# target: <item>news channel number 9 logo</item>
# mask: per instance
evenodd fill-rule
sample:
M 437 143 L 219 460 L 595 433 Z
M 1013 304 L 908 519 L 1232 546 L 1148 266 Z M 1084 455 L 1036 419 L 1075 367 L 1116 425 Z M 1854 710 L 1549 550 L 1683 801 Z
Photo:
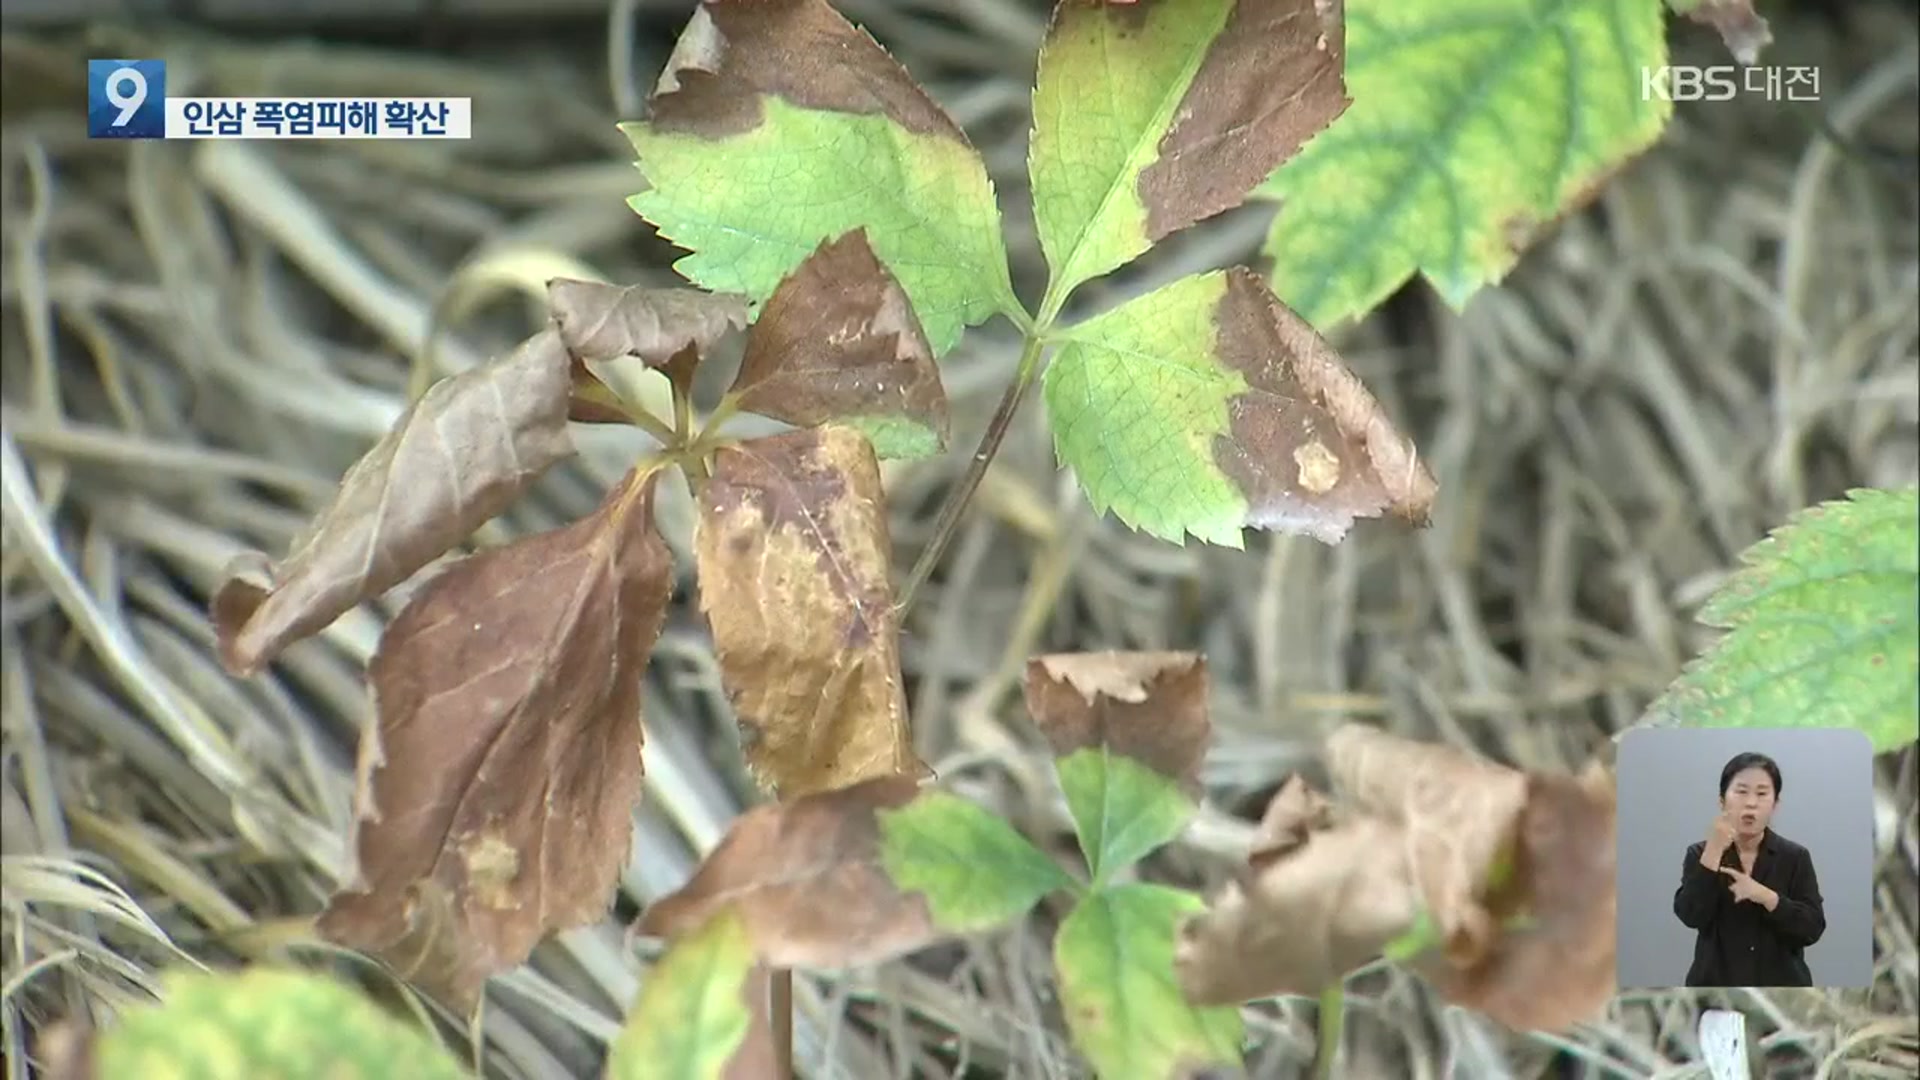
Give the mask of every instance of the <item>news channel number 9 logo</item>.
M 88 134 L 90 138 L 160 139 L 166 135 L 166 74 L 164 60 L 88 59 Z

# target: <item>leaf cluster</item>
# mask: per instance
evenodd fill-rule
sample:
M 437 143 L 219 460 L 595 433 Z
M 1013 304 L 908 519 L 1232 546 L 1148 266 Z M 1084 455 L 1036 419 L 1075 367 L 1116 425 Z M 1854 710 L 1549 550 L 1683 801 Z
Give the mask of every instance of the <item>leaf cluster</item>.
M 546 934 L 601 917 L 625 858 L 642 771 L 640 681 L 672 593 L 673 561 L 651 511 L 657 482 L 674 468 L 689 477 L 699 508 L 694 546 L 702 601 L 755 771 L 780 794 L 830 789 L 869 775 L 919 772 L 906 737 L 878 455 L 946 439 L 946 405 L 925 336 L 898 286 L 857 232 L 823 243 L 785 279 L 745 335 L 743 360 L 729 392 L 696 430 L 691 386 L 699 363 L 747 322 L 741 298 L 691 289 L 646 289 L 559 278 L 550 284 L 551 323 L 506 356 L 435 384 L 346 475 L 336 496 L 276 567 L 258 554 L 236 561 L 212 602 L 223 661 L 246 675 L 350 608 L 428 570 L 574 450 L 569 423 L 630 422 L 660 439 L 591 513 L 564 527 L 448 560 L 427 573 L 384 632 L 369 669 L 377 717 L 360 746 L 353 873 L 318 921 L 328 939 L 370 952 L 443 1001 L 469 1009 L 486 977 L 520 963 Z M 673 417 L 654 416 L 619 393 L 621 366 L 662 373 L 672 386 Z M 738 412 L 754 412 L 794 426 L 773 435 L 732 439 L 722 425 Z
M 612 1068 L 620 1076 L 622 1051 L 638 1062 L 673 1040 L 676 1059 L 703 1063 L 682 1077 L 716 1077 L 765 1056 L 764 1037 L 753 1037 L 754 977 L 765 968 L 835 969 L 876 964 L 939 941 L 1015 924 L 1053 893 L 1068 894 L 1052 945 L 1062 1004 L 1076 1045 L 1102 1075 L 1171 1076 L 1180 1068 L 1237 1063 L 1243 1032 L 1237 1008 L 1189 1004 L 1176 982 L 1173 948 L 1179 924 L 1203 910 L 1199 897 L 1179 889 L 1129 879 L 1131 867 L 1182 832 L 1195 811 L 1199 766 L 1207 744 L 1206 668 L 1199 656 L 1181 653 L 1099 653 L 1039 657 L 1029 663 L 1025 684 L 1029 710 L 1053 752 L 1058 782 L 1078 838 L 1081 858 L 1065 866 L 977 803 L 902 776 L 883 777 L 758 808 L 741 817 L 684 888 L 647 908 L 638 929 L 672 942 L 630 1019 Z M 726 1017 L 697 1037 L 671 1019 L 698 1011 L 696 1002 L 721 1002 Z

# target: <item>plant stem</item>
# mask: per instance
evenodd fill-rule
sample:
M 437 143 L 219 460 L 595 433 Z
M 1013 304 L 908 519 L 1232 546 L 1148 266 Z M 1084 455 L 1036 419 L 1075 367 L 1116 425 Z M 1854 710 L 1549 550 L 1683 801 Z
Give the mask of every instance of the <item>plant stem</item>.
M 769 1009 L 774 1045 L 774 1053 L 777 1075 L 783 1078 L 795 1077 L 793 1058 L 793 1006 L 791 969 L 781 968 L 772 973 L 770 982 Z
M 1322 990 L 1319 998 L 1318 1019 L 1319 1034 L 1314 1073 L 1319 1080 L 1329 1080 L 1333 1076 L 1343 1037 L 1344 1005 L 1344 988 L 1342 982 L 1336 981 Z
M 1028 330 L 1017 370 L 996 410 L 980 443 L 959 483 L 948 495 L 935 522 L 931 539 L 921 554 L 899 595 L 896 609 L 903 621 L 920 588 L 931 574 L 956 534 L 960 520 L 1006 435 L 1038 368 L 1045 341 L 1043 327 L 1037 326 Z

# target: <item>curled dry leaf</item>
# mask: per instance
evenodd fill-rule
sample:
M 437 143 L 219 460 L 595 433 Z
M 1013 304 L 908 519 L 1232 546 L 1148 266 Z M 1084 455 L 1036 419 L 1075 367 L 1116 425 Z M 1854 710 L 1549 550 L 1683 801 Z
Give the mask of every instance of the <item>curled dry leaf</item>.
M 906 806 L 920 791 L 916 777 L 894 775 L 865 780 L 844 788 L 759 806 L 743 815 L 684 887 L 647 908 L 637 930 L 651 936 L 674 938 L 701 925 L 730 905 L 745 923 L 760 962 L 775 968 L 838 968 L 876 964 L 919 948 L 938 937 L 924 894 L 897 889 L 884 868 L 879 811 Z
M 548 283 L 550 310 L 563 344 L 576 361 L 597 362 L 633 355 L 652 368 L 661 368 L 687 349 L 702 354 L 731 330 L 746 326 L 747 308 L 744 297 L 685 288 L 625 287 L 558 277 Z
M 575 453 L 567 428 L 570 379 L 568 358 L 557 334 L 547 330 L 529 339 L 509 356 L 445 379 L 431 387 L 346 474 L 333 501 L 294 542 L 286 560 L 274 568 L 258 553 L 237 559 L 214 594 L 211 611 L 223 664 L 235 675 L 251 675 L 288 645 L 323 628 L 362 600 L 382 594 L 464 540 L 472 531 L 507 508 L 547 467 Z
M 1044 655 L 1028 660 L 1024 686 L 1027 708 L 1057 757 L 1065 757 L 1080 748 L 1105 745 L 1114 753 L 1130 757 L 1193 792 L 1210 735 L 1207 695 L 1207 667 L 1200 655 L 1183 652 L 1102 652 Z
M 1556 1030 L 1592 1018 L 1614 994 L 1616 957 L 1616 795 L 1612 773 L 1596 764 L 1577 777 L 1540 774 L 1529 775 L 1527 802 L 1521 816 L 1512 883 L 1489 897 L 1489 908 L 1501 922 L 1524 914 L 1528 921 L 1509 928 L 1481 955 L 1459 968 L 1436 956 L 1420 964 L 1420 970 L 1450 1001 L 1482 1011 L 1516 1030 Z
M 1413 525 L 1426 525 L 1438 484 L 1411 443 L 1331 345 L 1302 318 L 1279 301 L 1263 281 L 1243 267 L 1227 271 L 1227 287 L 1217 309 L 1217 350 L 1222 364 L 1245 378 L 1248 389 L 1229 401 L 1229 435 L 1215 440 L 1214 462 L 1248 498 L 1250 523 L 1263 528 L 1300 531 L 1330 542 L 1339 540 L 1352 520 L 1388 510 Z
M 755 439 L 719 450 L 700 495 L 694 541 L 701 607 L 709 622 L 726 690 L 739 718 L 747 761 L 761 782 L 782 798 L 833 789 L 876 776 L 925 773 L 909 738 L 898 650 L 898 621 L 892 598 L 886 506 L 877 460 L 866 438 L 850 429 L 831 424 Z
M 1211 901 L 1208 912 L 1183 926 L 1175 953 L 1175 970 L 1189 999 L 1199 1005 L 1222 1005 L 1275 994 L 1312 995 L 1375 956 L 1413 924 L 1421 905 L 1419 896 L 1396 853 L 1403 841 L 1399 829 L 1386 821 L 1363 817 L 1331 827 L 1324 797 L 1296 775 L 1283 786 L 1270 803 L 1246 872 Z
M 1516 826 L 1528 796 L 1528 780 L 1523 773 L 1473 757 L 1450 747 L 1404 739 L 1365 725 L 1348 724 L 1335 731 L 1326 742 L 1327 765 L 1336 785 L 1362 812 L 1376 815 L 1400 826 L 1404 860 L 1412 871 L 1450 956 L 1463 960 L 1479 957 L 1490 945 L 1498 926 L 1485 901 L 1490 867 L 1512 849 Z
M 389 627 L 369 668 L 379 717 L 361 747 L 356 831 L 357 873 L 321 916 L 319 929 L 331 940 L 378 954 L 405 976 L 448 1002 L 470 1006 L 486 977 L 522 962 L 543 935 L 602 916 L 628 850 L 632 811 L 641 778 L 640 680 L 661 626 L 671 587 L 671 555 L 653 522 L 651 499 L 657 473 L 634 472 L 594 512 L 573 524 L 465 559 L 429 581 Z
M 923 456 L 945 448 L 950 430 L 947 402 L 929 344 L 905 292 L 870 247 L 863 229 L 823 243 L 771 294 L 749 334 L 744 357 L 733 387 L 742 408 L 803 427 L 839 420 L 861 428 L 887 456 Z
M 1281 993 L 1314 995 L 1408 931 L 1423 910 L 1441 932 L 1444 948 L 1417 959 L 1414 965 L 1450 999 L 1519 1029 L 1557 1029 L 1591 1017 L 1614 994 L 1614 801 L 1611 773 L 1596 766 L 1579 776 L 1521 772 L 1351 724 L 1329 739 L 1328 766 L 1350 812 L 1339 816 L 1297 776 L 1281 789 L 1270 806 L 1246 873 L 1211 902 L 1209 912 L 1184 927 L 1177 966 L 1183 986 L 1196 1002 L 1211 1004 Z

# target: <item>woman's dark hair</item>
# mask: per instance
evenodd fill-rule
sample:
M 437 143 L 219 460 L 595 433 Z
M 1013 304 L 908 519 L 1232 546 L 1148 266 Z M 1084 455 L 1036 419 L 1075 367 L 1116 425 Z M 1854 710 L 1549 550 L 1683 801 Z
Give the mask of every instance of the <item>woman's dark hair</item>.
M 1755 752 L 1743 752 L 1730 759 L 1722 770 L 1720 781 L 1720 796 L 1724 798 L 1733 778 L 1744 770 L 1757 767 L 1763 769 L 1771 779 L 1776 801 L 1782 792 L 1784 786 L 1779 768 L 1773 759 L 1766 755 Z

